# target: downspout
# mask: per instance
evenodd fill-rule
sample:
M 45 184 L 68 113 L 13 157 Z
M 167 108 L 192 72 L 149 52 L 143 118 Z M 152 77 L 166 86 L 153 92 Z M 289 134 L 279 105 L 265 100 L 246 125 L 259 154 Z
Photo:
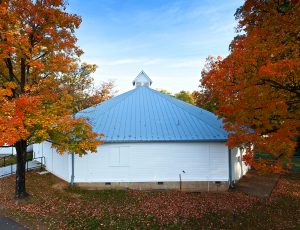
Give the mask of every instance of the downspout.
M 73 186 L 74 186 L 74 176 L 75 178 L 74 171 L 74 161 L 75 155 L 74 157 L 75 153 L 73 152 L 72 151 L 71 158 L 71 181 L 70 185 Z M 72 116 L 73 118 L 74 119 L 75 119 L 75 115 L 74 112 Z
M 228 153 L 229 165 L 229 188 L 233 188 L 234 186 L 232 179 L 232 163 L 231 154 L 232 156 L 231 151 L 231 149 L 228 149 Z
M 243 159 L 242 161 L 243 157 L 243 152 L 240 147 L 239 151 L 240 149 L 240 160 L 241 174 L 241 178 L 244 174 L 243 169 Z
M 75 185 L 74 184 L 74 176 L 75 178 L 74 173 L 74 157 L 75 159 L 74 155 L 74 151 L 71 156 L 71 186 Z

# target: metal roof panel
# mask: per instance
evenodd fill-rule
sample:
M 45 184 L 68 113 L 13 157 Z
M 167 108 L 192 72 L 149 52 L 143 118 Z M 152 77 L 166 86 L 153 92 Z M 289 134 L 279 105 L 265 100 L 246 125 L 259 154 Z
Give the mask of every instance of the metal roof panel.
M 98 133 L 104 133 L 105 137 L 102 139 L 107 142 L 133 142 L 166 141 L 214 141 L 227 140 L 227 133 L 223 128 L 222 121 L 218 119 L 216 115 L 207 111 L 174 98 L 147 87 L 141 86 L 104 102 L 94 107 L 91 107 L 76 114 L 76 117 L 86 117 L 92 126 L 94 131 Z

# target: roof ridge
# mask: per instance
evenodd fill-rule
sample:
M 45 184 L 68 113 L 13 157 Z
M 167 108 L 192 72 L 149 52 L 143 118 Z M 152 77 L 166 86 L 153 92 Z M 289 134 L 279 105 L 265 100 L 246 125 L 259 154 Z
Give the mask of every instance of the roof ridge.
M 155 90 L 150 88 L 147 89 L 151 90 L 158 95 L 163 98 L 166 98 L 169 102 L 173 104 L 177 107 L 186 112 L 190 114 L 194 117 L 201 121 L 203 123 L 208 125 L 217 130 L 222 127 L 216 127 L 215 125 L 211 125 L 209 121 L 209 123 L 190 112 L 188 111 L 187 111 L 176 103 L 174 103 L 178 101 L 177 100 L 180 102 L 182 102 L 188 105 L 188 106 L 192 106 L 202 110 L 206 112 L 210 112 L 203 109 L 190 104 L 175 98 L 171 97 L 173 96 L 166 95 Z M 213 112 L 212 115 L 214 115 Z M 224 131 L 226 132 L 225 129 Z

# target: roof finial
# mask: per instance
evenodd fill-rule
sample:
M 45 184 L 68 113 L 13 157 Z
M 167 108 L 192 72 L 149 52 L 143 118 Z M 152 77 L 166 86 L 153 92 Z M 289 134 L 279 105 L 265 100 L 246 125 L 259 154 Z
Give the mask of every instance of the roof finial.
M 139 87 L 141 86 L 150 87 L 150 86 L 152 83 L 152 81 L 144 71 L 142 70 L 138 75 L 133 81 L 133 86 Z

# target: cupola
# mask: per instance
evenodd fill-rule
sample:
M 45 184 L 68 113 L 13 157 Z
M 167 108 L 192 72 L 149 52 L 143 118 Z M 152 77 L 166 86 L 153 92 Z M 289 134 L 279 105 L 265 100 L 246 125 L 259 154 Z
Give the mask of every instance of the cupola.
M 144 71 L 142 70 L 138 75 L 133 81 L 133 86 L 139 87 L 141 86 L 150 87 L 152 83 L 152 81 Z

